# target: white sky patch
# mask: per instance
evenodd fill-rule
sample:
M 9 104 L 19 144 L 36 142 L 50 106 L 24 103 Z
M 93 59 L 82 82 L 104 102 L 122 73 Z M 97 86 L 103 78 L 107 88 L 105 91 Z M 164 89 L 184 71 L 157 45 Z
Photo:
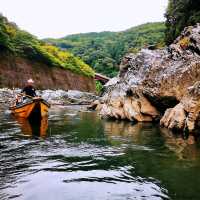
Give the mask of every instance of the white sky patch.
M 16 23 L 21 28 L 41 38 L 51 37 L 56 38 L 62 37 L 70 34 L 90 32 L 109 31 L 121 31 L 143 23 L 149 22 L 164 21 L 164 14 L 167 7 L 168 0 L 0 0 L 0 12 L 10 20 Z

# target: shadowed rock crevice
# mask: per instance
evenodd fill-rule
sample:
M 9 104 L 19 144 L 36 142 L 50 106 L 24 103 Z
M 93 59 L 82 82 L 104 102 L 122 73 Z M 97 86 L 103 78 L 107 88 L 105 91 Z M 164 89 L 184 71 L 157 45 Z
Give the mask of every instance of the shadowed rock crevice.
M 171 96 L 155 97 L 154 97 L 149 94 L 144 94 L 145 97 L 150 101 L 153 106 L 157 108 L 158 111 L 162 114 L 164 114 L 166 110 L 166 109 L 175 107 L 179 102 L 176 98 L 177 97 Z
M 120 72 L 118 76 L 108 82 L 105 86 L 105 90 L 103 96 L 93 104 L 103 117 L 121 119 L 127 119 L 131 121 L 155 121 L 156 119 L 160 119 L 160 124 L 163 126 L 176 131 L 184 131 L 192 132 L 199 127 L 200 99 L 200 32 L 200 24 L 195 25 L 197 26 L 185 28 L 179 37 L 168 47 L 164 49 L 158 50 L 143 49 L 136 55 L 132 54 L 126 55 L 122 60 L 120 67 Z

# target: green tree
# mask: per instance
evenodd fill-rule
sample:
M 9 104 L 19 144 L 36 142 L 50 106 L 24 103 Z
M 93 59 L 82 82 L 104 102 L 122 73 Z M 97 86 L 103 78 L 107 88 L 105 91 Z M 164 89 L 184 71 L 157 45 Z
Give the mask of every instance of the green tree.
M 164 23 L 148 23 L 120 32 L 109 32 L 91 33 L 70 35 L 60 39 L 46 39 L 45 41 L 58 46 L 67 50 L 71 52 L 85 61 L 88 65 L 92 66 L 95 71 L 106 75 L 110 77 L 116 76 L 117 72 L 118 74 L 119 65 L 123 56 L 127 53 L 132 52 L 138 52 L 140 49 L 149 45 L 154 45 L 158 47 L 164 46 L 164 39 L 165 27 Z
M 100 81 L 96 81 L 96 90 L 97 94 L 100 94 L 102 92 L 103 88 L 103 86 Z
M 200 0 L 169 0 L 168 7 L 165 15 L 166 19 L 166 23 L 165 21 L 166 27 L 166 31 L 165 40 L 167 44 L 169 44 L 173 42 L 174 40 L 181 32 L 186 26 L 194 25 L 198 22 L 200 22 Z

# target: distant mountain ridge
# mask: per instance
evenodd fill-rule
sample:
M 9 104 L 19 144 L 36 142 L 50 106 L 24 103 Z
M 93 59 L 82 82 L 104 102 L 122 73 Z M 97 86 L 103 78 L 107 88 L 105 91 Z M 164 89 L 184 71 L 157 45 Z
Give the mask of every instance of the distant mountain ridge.
M 75 34 L 71 35 L 58 39 L 52 39 L 50 38 L 43 40 L 64 49 L 65 49 L 71 52 L 82 59 L 96 71 L 111 77 L 115 76 L 117 73 L 121 58 L 127 53 L 134 52 L 132 53 L 138 52 L 141 48 L 146 47 L 150 45 L 155 46 L 155 48 L 163 47 L 165 45 L 164 41 L 165 33 L 165 27 L 164 22 L 157 22 L 155 23 L 148 23 L 131 28 L 124 31 L 118 32 L 111 32 L 107 31 L 98 33 L 96 32 Z

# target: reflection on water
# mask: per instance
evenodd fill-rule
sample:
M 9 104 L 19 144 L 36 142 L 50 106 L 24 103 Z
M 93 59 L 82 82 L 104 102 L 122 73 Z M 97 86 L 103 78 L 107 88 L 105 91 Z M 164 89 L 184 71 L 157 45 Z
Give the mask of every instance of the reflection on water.
M 176 153 L 177 157 L 181 160 L 183 159 L 192 160 L 198 159 L 200 155 L 200 149 L 199 149 L 196 141 L 194 135 L 190 134 L 187 138 L 184 138 L 183 135 L 178 134 L 178 135 L 173 134 L 171 131 L 165 128 L 160 128 L 160 131 L 162 135 L 165 139 L 165 144 L 168 148 Z
M 109 120 L 104 123 L 104 127 L 105 133 L 109 133 L 106 135 L 112 140 L 117 140 L 118 137 L 120 142 L 124 140 L 121 140 L 127 138 L 129 142 L 131 141 L 135 144 L 137 144 L 141 146 L 141 144 L 145 144 L 148 138 L 148 140 L 154 139 L 155 132 L 157 132 L 162 135 L 162 136 L 164 140 L 164 144 L 167 148 L 175 153 L 179 159 L 186 159 L 190 160 L 194 159 L 198 159 L 200 155 L 200 149 L 199 149 L 195 138 L 194 135 L 188 135 L 188 137 L 184 138 L 184 136 L 180 134 L 176 135 L 170 131 L 171 130 L 165 128 L 161 128 L 154 124 L 150 123 L 138 123 L 134 124 L 129 122 L 123 121 L 119 121 Z
M 114 139 L 118 138 L 123 139 L 127 138 L 130 141 L 136 143 L 134 144 L 139 144 L 147 142 L 147 137 L 149 141 L 151 135 L 154 135 L 154 132 L 156 132 L 158 128 L 150 123 L 131 123 L 127 121 L 117 121 L 109 120 L 104 122 L 104 129 L 110 139 Z M 143 138 L 146 137 L 145 139 Z
M 47 133 L 48 125 L 48 117 L 44 117 L 41 119 L 36 120 L 28 119 L 17 117 L 14 119 L 17 121 L 21 128 L 22 133 L 27 136 L 35 136 L 45 138 Z
M 29 121 L 16 119 L 12 118 L 10 115 L 0 114 L 0 199 L 2 200 L 10 198 L 20 200 L 26 199 L 31 200 L 56 199 L 60 200 L 67 199 L 71 200 L 82 199 L 88 200 L 93 199 L 125 200 L 130 199 L 150 199 L 154 200 L 161 199 L 200 199 L 198 188 L 200 184 L 200 174 L 199 143 L 193 136 L 189 136 L 186 141 L 179 136 L 175 136 L 167 130 L 159 128 L 159 126 L 151 123 L 143 123 L 133 124 L 129 122 L 123 122 L 107 120 L 101 120 L 95 112 L 88 112 L 84 111 L 84 107 L 74 106 L 72 107 L 54 107 L 50 109 L 50 114 L 49 118 L 42 121 L 37 125 Z

